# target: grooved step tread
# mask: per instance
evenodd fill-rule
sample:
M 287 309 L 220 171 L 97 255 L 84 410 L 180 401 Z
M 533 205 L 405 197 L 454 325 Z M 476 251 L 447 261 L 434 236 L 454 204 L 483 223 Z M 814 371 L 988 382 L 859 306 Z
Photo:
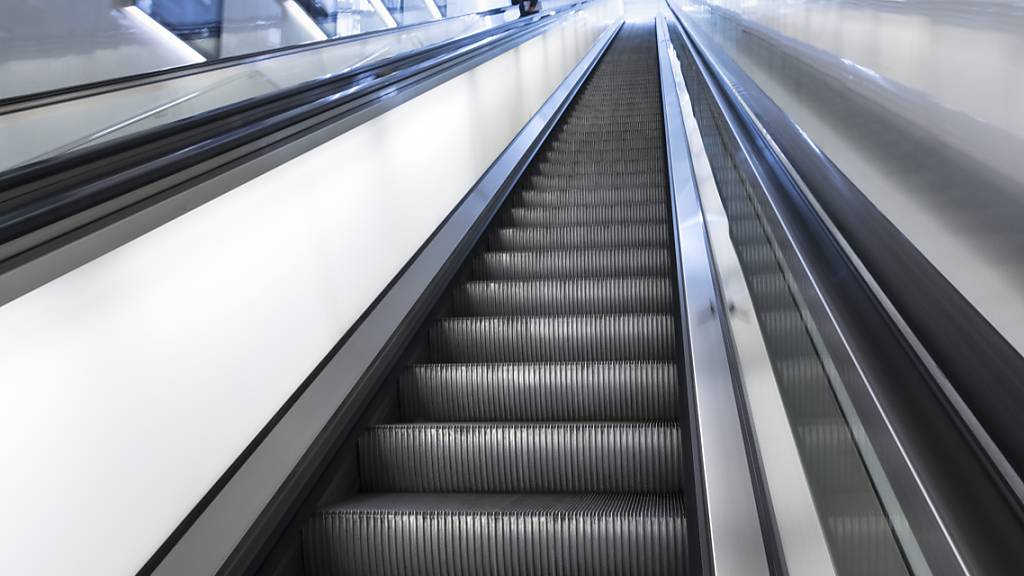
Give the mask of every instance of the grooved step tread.
M 416 364 L 402 373 L 399 379 L 402 413 L 405 420 L 458 421 L 667 421 L 678 418 L 679 386 L 676 365 L 671 362 L 624 362 L 442 364 Z
M 453 291 L 453 312 L 458 316 L 541 315 L 622 314 L 641 313 L 670 313 L 673 305 L 672 282 L 666 277 L 602 278 L 512 281 L 474 281 L 457 286 Z
M 682 448 L 679 425 L 654 423 L 493 423 L 412 423 L 375 426 L 362 435 L 359 442 L 361 485 L 366 491 L 413 492 L 594 492 L 667 493 L 682 491 Z
M 512 279 L 567 278 L 625 276 L 662 276 L 671 273 L 670 251 L 665 248 L 630 248 L 622 249 L 532 252 L 528 251 L 511 251 L 485 252 L 472 262 L 472 272 L 475 279 Z
M 665 576 L 685 574 L 685 530 L 682 499 L 679 495 L 589 494 L 391 494 L 360 495 L 343 503 L 321 510 L 304 534 L 308 569 L 313 575 L 356 574 L 363 576 L 408 575 L 548 575 L 552 574 Z
M 622 224 L 627 223 L 667 223 L 669 214 L 666 203 L 657 202 L 624 204 L 542 207 L 512 207 L 505 212 L 503 220 L 506 225 L 525 227 Z
M 488 246 L 494 250 L 524 251 L 529 250 L 554 250 L 668 246 L 672 240 L 666 223 L 642 223 L 633 223 L 593 225 L 578 225 L 555 227 L 510 227 L 500 228 L 491 233 L 487 241 Z
M 671 315 L 604 315 L 580 316 L 443 318 L 431 325 L 428 336 L 431 357 L 434 361 L 447 362 L 586 361 L 657 360 L 672 360 L 675 356 L 675 332 Z

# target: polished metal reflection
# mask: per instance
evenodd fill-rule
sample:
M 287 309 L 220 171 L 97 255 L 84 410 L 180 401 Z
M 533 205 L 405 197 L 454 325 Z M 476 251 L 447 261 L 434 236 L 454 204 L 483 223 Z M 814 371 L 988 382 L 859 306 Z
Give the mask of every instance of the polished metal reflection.
M 707 226 L 698 195 L 696 176 L 692 164 L 670 57 L 671 46 L 667 37 L 664 19 L 658 18 L 659 59 L 673 206 L 678 224 L 679 265 L 684 291 L 683 300 L 685 307 L 696 403 L 697 426 L 700 436 L 700 456 L 704 479 L 703 486 L 711 540 L 710 545 L 714 573 L 723 576 L 744 576 L 769 573 L 768 561 L 740 417 L 739 403 L 743 400 L 736 396 L 723 327 L 719 315 L 722 309 L 716 292 L 712 260 L 707 241 Z

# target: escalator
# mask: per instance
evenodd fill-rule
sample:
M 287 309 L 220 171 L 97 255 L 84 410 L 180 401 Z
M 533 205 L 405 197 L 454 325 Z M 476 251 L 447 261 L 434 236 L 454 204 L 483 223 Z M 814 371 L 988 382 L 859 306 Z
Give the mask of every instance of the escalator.
M 303 534 L 308 574 L 679 574 L 685 572 L 685 531 L 682 494 L 683 444 L 680 424 L 672 253 L 655 31 L 651 23 L 624 26 L 485 235 L 400 372 L 397 399 L 401 421 L 367 427 L 357 442 L 360 494 L 320 509 Z
M 716 64 L 677 9 L 675 19 L 623 24 L 612 3 L 585 1 L 380 59 L 60 154 L 0 174 L 0 307 L 28 293 L 16 325 L 31 345 L 37 320 L 47 315 L 45 358 L 101 357 L 104 369 L 130 361 L 146 372 L 123 371 L 130 390 L 161 367 L 183 383 L 166 397 L 126 401 L 124 412 L 193 417 L 197 390 L 228 390 L 188 422 L 198 433 L 161 457 L 182 469 L 172 488 L 193 490 L 165 509 L 146 497 L 168 522 L 110 521 L 110 526 L 151 528 L 126 561 L 119 540 L 104 533 L 107 557 L 80 573 L 199 574 L 286 576 L 437 574 L 782 574 L 824 576 L 993 573 L 1018 563 L 1008 542 L 1024 541 L 1024 527 L 969 436 L 935 392 L 931 369 L 803 190 L 790 156 L 819 171 L 830 165 L 803 152 L 786 157 L 771 138 L 794 128 L 779 121 L 770 132 L 753 119 L 756 91 Z M 69 526 L 66 489 L 40 517 Z M 236 460 L 210 459 L 204 476 L 184 468 L 215 447 Z M 855 193 L 823 177 L 808 188 L 822 196 Z M 56 336 L 81 331 L 106 350 Z M 180 343 L 193 339 L 216 351 L 204 357 Z M 111 277 L 131 289 L 110 299 Z M 91 527 L 99 505 L 73 525 Z M 113 489 L 95 501 L 122 503 Z M 155 463 L 122 459 L 148 473 Z M 98 378 L 89 393 L 101 399 L 106 397 Z M 89 476 L 82 486 L 111 486 Z

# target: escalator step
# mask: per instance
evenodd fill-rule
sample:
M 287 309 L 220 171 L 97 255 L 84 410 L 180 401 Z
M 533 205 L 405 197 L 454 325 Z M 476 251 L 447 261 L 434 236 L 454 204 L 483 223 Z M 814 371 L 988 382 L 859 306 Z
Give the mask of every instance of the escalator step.
M 586 249 L 639 247 L 656 247 L 667 246 L 671 240 L 669 229 L 664 223 L 630 223 L 626 224 L 586 225 L 557 227 L 522 227 L 500 228 L 491 233 L 486 244 L 493 250 L 516 251 Z
M 414 421 L 666 421 L 677 419 L 679 414 L 678 379 L 675 364 L 668 362 L 604 362 L 596 363 L 464 364 L 435 364 L 415 365 L 401 374 L 399 381 L 403 418 Z
M 453 289 L 453 314 L 458 316 L 547 315 L 670 313 L 673 305 L 671 280 L 663 277 L 637 278 L 596 278 L 565 280 L 540 280 L 508 282 L 478 281 L 463 284 Z
M 598 138 L 575 138 L 577 139 L 568 138 L 557 140 L 552 140 L 549 144 L 551 150 L 558 152 L 566 151 L 573 152 L 616 152 L 624 150 L 637 149 L 648 150 L 652 153 L 663 152 L 663 144 L 660 138 L 637 140 L 629 142 L 615 141 Z
M 513 492 L 519 493 L 602 492 L 665 493 L 681 491 L 682 444 L 678 425 L 649 423 L 425 423 L 375 426 L 366 431 L 358 440 L 362 490 L 374 492 Z
M 429 330 L 429 347 L 432 360 L 442 362 L 500 362 L 672 360 L 676 352 L 674 328 L 671 315 L 603 315 L 599 316 L 493 317 L 447 318 L 436 321 Z
M 603 189 L 609 189 L 613 190 L 649 187 L 656 187 L 665 195 L 666 177 L 661 171 L 655 172 L 624 174 L 579 174 L 553 175 L 534 174 L 528 177 L 526 183 L 531 189 L 543 191 L 587 191 Z
M 485 252 L 472 262 L 472 273 L 475 278 L 495 280 L 512 279 L 566 278 L 624 276 L 660 276 L 669 274 L 671 270 L 670 250 L 663 248 L 622 249 L 534 252 Z
M 797 423 L 819 423 L 842 418 L 826 374 L 822 368 L 820 359 L 814 355 L 781 359 L 776 364 L 777 380 L 786 405 L 790 421 Z
M 578 154 L 572 158 L 561 161 L 545 161 L 538 164 L 535 169 L 537 174 L 553 176 L 564 176 L 584 174 L 594 174 L 599 175 L 611 173 L 642 173 L 657 172 L 664 169 L 664 163 L 657 158 L 646 157 L 642 160 L 625 160 L 618 158 L 608 158 L 602 161 L 591 159 L 583 154 Z
M 599 164 L 605 162 L 620 162 L 643 166 L 654 164 L 659 169 L 664 169 L 665 163 L 664 152 L 659 148 L 632 148 L 630 149 L 615 149 L 580 151 L 559 150 L 549 149 L 540 154 L 541 164 L 563 164 L 570 163 Z
M 735 244 L 738 257 L 745 272 L 749 275 L 772 274 L 781 274 L 781 270 L 774 251 L 771 246 L 763 242 L 755 244 Z
M 504 221 L 507 225 L 529 227 L 552 226 L 593 225 L 632 223 L 663 223 L 668 221 L 668 211 L 665 203 L 642 203 L 637 204 L 578 206 L 571 206 L 544 208 L 538 207 L 512 207 L 504 216 Z
M 514 206 L 535 207 L 558 207 L 582 205 L 613 205 L 634 204 L 667 203 L 667 196 L 664 188 L 657 186 L 618 189 L 609 189 L 605 188 L 548 190 L 526 189 L 512 199 Z
M 677 576 L 685 573 L 685 537 L 682 500 L 679 496 L 617 494 L 555 495 L 380 494 L 362 495 L 320 511 L 303 535 L 307 569 L 312 576 L 355 574 L 362 576 L 533 575 L 571 574 L 605 576 L 629 574 L 635 576 Z
M 774 273 L 748 275 L 746 279 L 752 296 L 759 310 L 765 311 L 786 308 L 792 308 L 796 303 L 783 274 L 779 271 Z

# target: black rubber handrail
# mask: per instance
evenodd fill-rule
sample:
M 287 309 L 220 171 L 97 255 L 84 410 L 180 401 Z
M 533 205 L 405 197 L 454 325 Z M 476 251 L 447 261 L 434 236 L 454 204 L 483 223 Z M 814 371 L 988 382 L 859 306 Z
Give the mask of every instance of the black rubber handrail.
M 442 63 L 486 48 L 506 37 L 530 31 L 538 21 L 577 9 L 581 2 L 518 20 L 465 37 L 373 63 L 336 76 L 318 79 L 114 140 L 14 169 L 0 175 L 0 246 L 56 223 L 73 215 L 102 204 L 147 184 L 321 114 L 377 92 Z
M 1024 560 L 1024 508 L 1011 487 L 1012 478 L 1006 478 L 945 392 L 939 378 L 947 379 L 1018 475 L 1024 470 L 1024 436 L 1019 433 L 1019 422 L 1024 410 L 1024 358 L 878 209 L 766 94 L 728 60 L 729 70 L 720 66 L 726 59 L 694 31 L 688 19 L 669 3 L 708 70 L 741 124 L 742 131 L 779 175 L 779 206 L 795 217 L 786 225 L 810 240 L 804 255 L 823 284 L 829 285 L 845 300 L 834 305 L 859 324 L 849 328 L 866 336 L 859 341 L 888 380 L 878 391 L 907 449 L 932 492 L 928 495 L 944 517 L 969 569 L 978 573 L 998 573 L 1009 568 L 1017 570 Z M 843 254 L 839 244 L 798 185 L 788 180 L 788 172 L 747 112 L 749 110 L 760 123 L 835 228 L 942 373 L 934 374 L 911 342 L 907 340 L 856 267 Z
M 168 80 L 196 75 L 219 69 L 253 63 L 296 53 L 326 48 L 349 43 L 363 41 L 369 38 L 413 30 L 443 21 L 475 16 L 482 17 L 498 14 L 512 8 L 501 7 L 440 20 L 431 20 L 394 28 L 388 28 L 339 37 L 274 48 L 190 64 L 109 79 L 0 99 L 0 115 L 11 113 L 53 104 Z

